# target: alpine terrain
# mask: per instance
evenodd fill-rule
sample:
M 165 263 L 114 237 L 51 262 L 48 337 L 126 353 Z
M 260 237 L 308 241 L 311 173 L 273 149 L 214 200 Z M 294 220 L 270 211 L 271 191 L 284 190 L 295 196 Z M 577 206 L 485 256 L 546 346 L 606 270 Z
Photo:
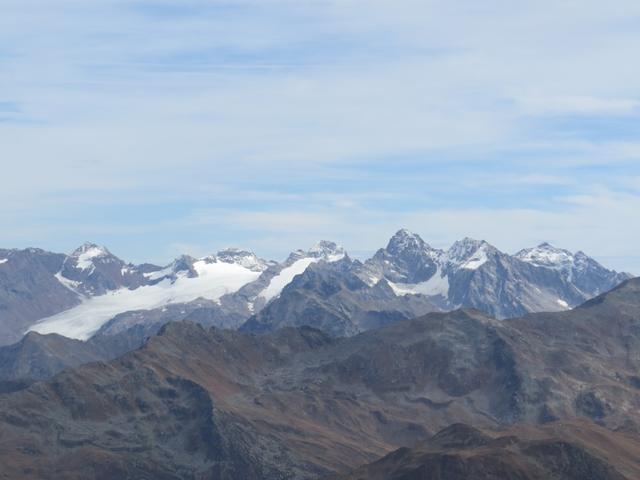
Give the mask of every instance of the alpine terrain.
M 413 320 L 399 321 L 349 337 L 337 337 L 307 326 L 289 327 L 259 335 L 183 322 L 170 322 L 140 348 L 113 360 L 93 362 L 61 372 L 51 378 L 0 394 L 0 458 L 4 478 L 317 479 L 336 475 L 343 478 L 493 479 L 497 478 L 634 480 L 640 470 L 640 324 L 640 281 L 634 278 L 570 311 L 531 314 L 501 321 L 473 309 L 431 313 Z
M 484 242 L 465 238 L 446 250 L 433 249 L 417 235 L 403 229 L 397 232 L 385 247 L 363 262 L 351 259 L 344 250 L 333 242 L 322 241 L 307 251 L 296 250 L 282 263 L 264 260 L 245 250 L 232 248 L 198 259 L 184 255 L 163 267 L 149 264 L 133 265 L 120 260 L 106 248 L 87 242 L 69 255 L 50 253 L 38 249 L 0 250 L 0 346 L 15 343 L 29 330 L 43 334 L 54 333 L 85 341 L 95 335 L 114 335 L 137 325 L 139 342 L 171 320 L 187 320 L 206 325 L 260 332 L 287 326 L 307 325 L 320 328 L 336 335 L 351 335 L 401 319 L 409 319 L 433 311 L 449 311 L 464 307 L 475 308 L 499 319 L 514 317 L 533 312 L 566 310 L 614 287 L 632 276 L 608 270 L 580 251 L 576 254 L 544 244 L 509 255 Z

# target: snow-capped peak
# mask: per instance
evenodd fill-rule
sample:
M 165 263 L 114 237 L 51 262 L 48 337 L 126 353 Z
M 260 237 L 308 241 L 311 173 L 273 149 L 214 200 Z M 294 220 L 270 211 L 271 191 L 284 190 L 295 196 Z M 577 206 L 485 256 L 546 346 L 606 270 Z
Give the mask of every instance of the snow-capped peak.
M 446 258 L 449 263 L 463 269 L 474 270 L 485 264 L 489 259 L 488 255 L 496 249 L 484 240 L 478 240 L 467 237 L 463 239 L 455 242 L 446 254 Z
M 73 251 L 70 256 L 75 257 L 91 252 L 98 253 L 105 255 L 111 254 L 106 247 L 90 242 L 85 242 Z
M 317 243 L 306 252 L 305 252 L 304 256 L 314 258 L 331 262 L 339 260 L 345 257 L 346 253 L 343 247 L 340 246 L 333 242 L 322 240 Z
M 237 248 L 228 248 L 217 252 L 217 258 L 218 260 L 225 263 L 237 264 L 252 271 L 261 272 L 267 269 L 270 263 L 258 257 L 252 252 Z
M 386 250 L 390 253 L 394 254 L 406 251 L 407 250 L 425 250 L 430 249 L 429 245 L 417 234 L 403 228 L 398 231 L 394 235 L 389 241 Z
M 86 242 L 76 249 L 69 257 L 75 260 L 75 266 L 77 269 L 84 270 L 94 267 L 94 260 L 99 258 L 110 257 L 111 253 L 103 246 L 88 242 Z
M 566 268 L 572 266 L 576 259 L 576 255 L 567 250 L 557 248 L 549 243 L 545 242 L 535 247 L 522 250 L 514 256 L 524 262 L 539 266 L 558 269 Z M 583 253 L 582 256 L 587 257 Z

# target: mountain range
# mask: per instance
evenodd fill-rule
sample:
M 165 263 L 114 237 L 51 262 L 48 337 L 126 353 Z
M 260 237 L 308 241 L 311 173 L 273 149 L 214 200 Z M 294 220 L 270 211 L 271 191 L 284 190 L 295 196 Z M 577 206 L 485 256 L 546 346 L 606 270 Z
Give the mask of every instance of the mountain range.
M 403 229 L 397 232 L 385 246 L 364 262 L 351 259 L 345 251 L 333 242 L 322 241 L 308 251 L 296 250 L 283 262 L 266 261 L 245 250 L 232 248 L 201 258 L 181 256 L 165 267 L 148 264 L 132 265 L 116 257 L 108 249 L 87 242 L 69 255 L 53 253 L 33 248 L 22 250 L 0 250 L 0 346 L 19 341 L 26 332 L 55 333 L 84 341 L 96 335 L 116 335 L 135 326 L 139 343 L 169 320 L 188 320 L 206 325 L 260 332 L 270 331 L 286 326 L 312 325 L 339 336 L 351 335 L 398 320 L 412 318 L 434 311 L 450 311 L 461 307 L 475 308 L 500 319 L 515 317 L 532 312 L 566 310 L 614 287 L 632 275 L 610 271 L 582 252 L 574 253 L 545 244 L 509 255 L 482 241 L 464 238 L 445 251 L 431 247 L 417 235 Z
M 337 336 L 309 326 L 285 327 L 260 334 L 210 327 L 187 321 L 167 323 L 139 348 L 111 360 L 93 362 L 65 370 L 52 377 L 0 393 L 0 461 L 5 479 L 19 478 L 290 479 L 318 479 L 332 476 L 351 479 L 488 479 L 635 480 L 640 467 L 640 279 L 631 279 L 571 310 L 530 314 L 500 321 L 476 309 L 435 312 L 410 320 L 400 320 L 350 336 Z M 29 342 L 39 342 L 50 335 L 29 334 Z

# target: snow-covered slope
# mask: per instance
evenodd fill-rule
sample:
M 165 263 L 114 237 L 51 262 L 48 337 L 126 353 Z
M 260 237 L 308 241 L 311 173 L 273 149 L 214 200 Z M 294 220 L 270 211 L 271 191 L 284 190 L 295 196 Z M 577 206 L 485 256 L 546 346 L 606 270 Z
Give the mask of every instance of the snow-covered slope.
M 278 274 L 273 277 L 266 288 L 258 295 L 263 298 L 267 302 L 278 296 L 284 287 L 290 283 L 296 275 L 303 273 L 309 265 L 318 261 L 317 259 L 310 257 L 306 257 L 295 261 L 294 263 L 289 266 L 282 269 Z
M 325 241 L 321 241 L 306 252 L 299 250 L 291 254 L 287 260 L 279 269 L 278 273 L 273 276 L 264 290 L 261 291 L 258 296 L 267 302 L 278 296 L 281 292 L 296 276 L 301 274 L 312 264 L 320 261 L 333 262 L 343 259 L 346 254 L 343 248 L 332 242 Z
M 191 277 L 185 271 L 177 272 L 176 278 L 164 278 L 156 284 L 142 286 L 132 290 L 123 288 L 102 295 L 86 298 L 80 305 L 42 320 L 29 329 L 42 334 L 58 333 L 71 338 L 87 339 L 106 322 L 118 314 L 128 311 L 154 309 L 170 304 L 190 302 L 198 298 L 217 300 L 225 294 L 231 293 L 257 278 L 261 272 L 237 264 L 218 261 L 214 258 L 210 257 L 193 262 L 193 266 L 196 276 Z
M 139 267 L 128 265 L 110 254 L 106 248 L 87 243 L 82 246 L 66 259 L 63 269 L 54 276 L 61 284 L 81 297 L 80 304 L 72 308 L 42 319 L 28 330 L 44 334 L 57 333 L 73 338 L 87 339 L 108 321 L 125 312 L 154 310 L 170 305 L 189 303 L 199 298 L 219 302 L 222 297 L 231 295 L 265 275 L 259 296 L 262 304 L 278 296 L 282 290 L 297 275 L 303 272 L 312 263 L 323 261 L 337 261 L 345 256 L 344 249 L 331 242 L 322 241 L 307 251 L 297 250 L 282 264 L 262 260 L 251 252 L 235 248 L 230 248 L 200 259 L 182 255 L 164 268 L 152 267 L 143 272 Z M 128 286 L 120 284 L 117 288 L 100 290 L 100 294 L 91 294 L 98 290 L 94 285 L 87 287 L 88 282 L 100 275 L 104 285 L 106 265 L 111 273 L 115 271 L 138 275 L 140 285 Z M 243 307 L 251 310 L 256 300 L 239 299 L 249 304 Z M 234 305 L 233 314 L 242 309 L 242 305 Z M 140 322 L 144 322 L 144 314 L 140 314 Z M 233 304 L 233 299 L 226 302 Z
M 440 267 L 429 280 L 415 284 L 407 283 L 396 283 L 388 281 L 389 284 L 393 290 L 397 295 L 412 295 L 439 296 L 443 298 L 447 298 L 449 291 L 449 280 L 447 275 Z

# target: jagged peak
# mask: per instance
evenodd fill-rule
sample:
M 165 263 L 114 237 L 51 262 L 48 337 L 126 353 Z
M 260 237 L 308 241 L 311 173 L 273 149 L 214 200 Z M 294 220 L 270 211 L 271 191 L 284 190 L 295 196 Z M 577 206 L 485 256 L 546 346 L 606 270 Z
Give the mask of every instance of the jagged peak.
M 452 245 L 448 251 L 450 257 L 457 258 L 463 258 L 467 256 L 472 254 L 481 249 L 485 250 L 494 248 L 489 243 L 484 240 L 479 240 L 469 237 L 465 237 L 462 239 L 457 241 Z
M 236 247 L 229 247 L 218 252 L 216 256 L 218 260 L 225 263 L 236 264 L 254 271 L 263 271 L 267 269 L 270 264 L 269 262 L 256 256 L 253 252 Z
M 306 253 L 310 256 L 316 258 L 320 258 L 334 261 L 344 257 L 346 253 L 343 247 L 339 245 L 334 242 L 325 240 L 321 240 L 311 247 Z
M 105 247 L 92 242 L 85 242 L 77 248 L 69 255 L 65 261 L 65 265 L 69 265 L 73 268 L 80 270 L 90 270 L 92 273 L 95 268 L 94 262 L 98 259 L 102 259 L 101 262 L 107 262 L 118 261 L 118 259 L 112 255 L 110 251 Z
M 156 275 L 161 273 L 166 274 L 168 270 L 174 273 L 187 271 L 188 272 L 193 272 L 193 265 L 198 260 L 189 255 L 183 254 L 178 257 L 166 268 L 156 273 Z
M 302 259 L 309 258 L 333 262 L 340 260 L 348 256 L 343 247 L 331 241 L 321 240 L 314 245 L 308 250 L 297 249 L 291 253 L 285 262 L 286 265 Z
M 431 248 L 419 235 L 408 230 L 409 229 L 402 228 L 395 233 L 388 242 L 386 249 L 391 252 L 397 252 L 409 249 L 429 249 Z
M 456 265 L 463 269 L 474 270 L 485 264 L 489 259 L 489 254 L 497 252 L 497 249 L 484 240 L 479 240 L 468 237 L 455 242 L 446 253 L 446 257 L 449 263 Z
M 417 234 L 405 228 L 401 228 L 394 234 L 392 238 L 415 238 L 421 240 L 422 240 L 420 236 Z

